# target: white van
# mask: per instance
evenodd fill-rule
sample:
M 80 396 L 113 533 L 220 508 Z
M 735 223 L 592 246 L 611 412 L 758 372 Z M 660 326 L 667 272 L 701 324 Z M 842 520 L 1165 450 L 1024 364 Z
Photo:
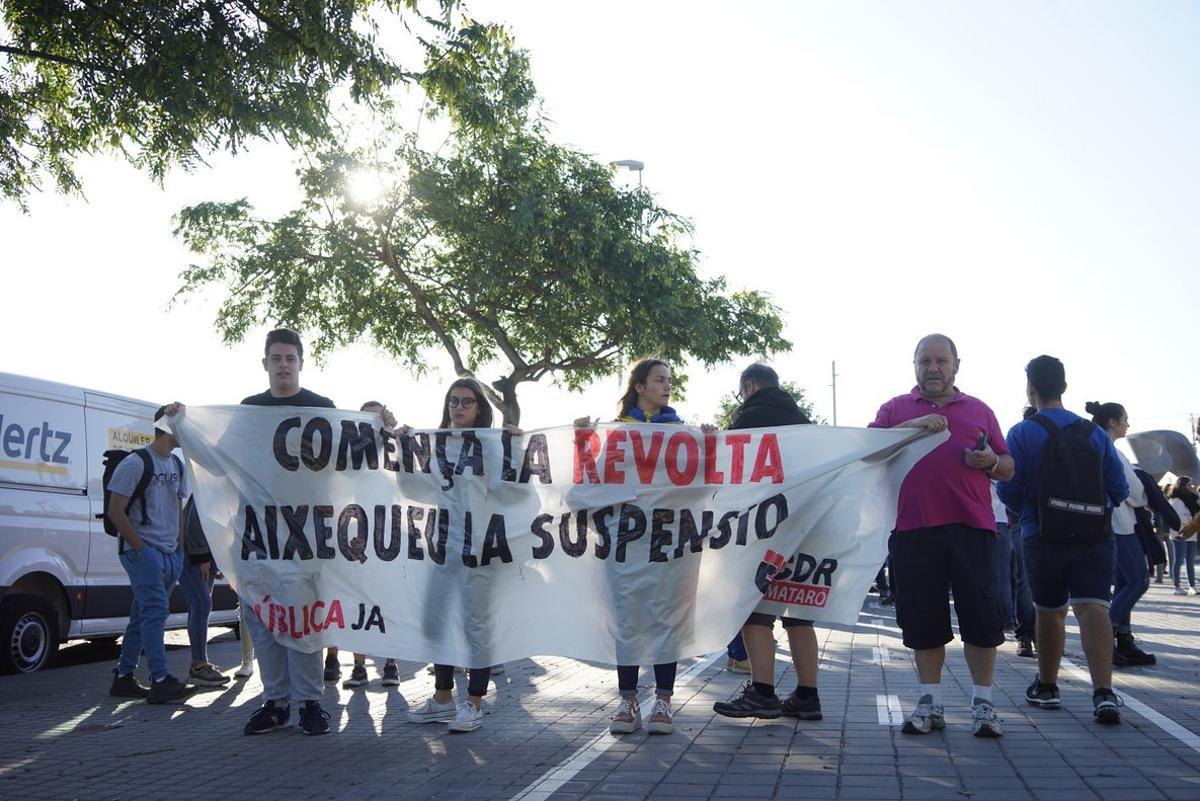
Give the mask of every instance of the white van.
M 133 450 L 152 441 L 154 404 L 72 386 L 0 372 L 0 673 L 31 672 L 49 665 L 60 643 L 72 637 L 111 642 L 126 630 L 132 595 L 127 576 L 117 557 L 118 540 L 105 533 L 99 515 L 103 507 L 103 453 L 111 449 Z M 225 583 L 215 587 L 211 625 L 236 624 L 236 596 Z M 186 627 L 186 606 L 178 587 L 172 597 L 168 628 Z

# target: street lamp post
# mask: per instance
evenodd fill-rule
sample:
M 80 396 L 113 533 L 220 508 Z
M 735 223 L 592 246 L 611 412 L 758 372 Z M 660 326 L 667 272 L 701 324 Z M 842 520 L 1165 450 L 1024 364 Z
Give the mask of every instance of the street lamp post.
M 645 166 L 643 161 L 631 159 L 624 159 L 610 162 L 610 166 L 629 169 L 631 171 L 636 171 L 638 176 L 638 183 L 639 189 L 642 185 L 642 173 Z
M 637 172 L 639 190 L 642 186 L 642 175 L 645 165 L 643 161 L 632 159 L 625 159 L 609 162 L 610 166 L 617 168 L 623 168 Z M 617 375 L 619 389 L 623 385 L 623 377 L 620 368 L 618 366 Z

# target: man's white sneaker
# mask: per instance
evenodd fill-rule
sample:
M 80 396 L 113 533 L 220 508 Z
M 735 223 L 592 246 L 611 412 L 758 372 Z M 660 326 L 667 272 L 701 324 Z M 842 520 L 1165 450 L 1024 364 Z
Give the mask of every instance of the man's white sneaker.
M 994 738 L 1002 736 L 1002 730 L 998 716 L 991 701 L 975 700 L 971 710 L 972 718 L 973 734 L 977 737 Z
M 407 710 L 407 718 L 409 722 L 420 723 L 448 722 L 455 719 L 457 709 L 455 703 L 451 702 L 444 704 L 437 703 L 431 696 L 419 708 Z
M 939 730 L 945 727 L 943 706 L 939 704 L 934 704 L 931 695 L 926 694 L 921 696 L 914 710 L 902 726 L 902 732 L 908 734 L 926 734 L 935 729 Z
M 247 660 L 242 662 L 241 666 L 235 671 L 234 676 L 236 678 L 251 678 L 254 674 L 254 665 L 253 660 Z
M 1180 586 L 1176 586 L 1174 590 L 1174 594 L 1182 596 L 1188 595 L 1188 590 L 1185 588 Z
M 452 732 L 462 733 L 476 730 L 482 725 L 483 715 L 481 707 L 477 709 L 474 705 L 469 702 L 458 704 L 457 712 L 453 720 L 449 723 L 448 730 Z

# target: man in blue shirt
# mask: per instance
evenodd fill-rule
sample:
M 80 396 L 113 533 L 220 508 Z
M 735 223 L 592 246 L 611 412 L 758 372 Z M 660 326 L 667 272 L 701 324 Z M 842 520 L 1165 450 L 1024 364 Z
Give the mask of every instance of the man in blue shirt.
M 1011 428 L 1005 440 L 1016 464 L 1014 478 L 998 485 L 997 491 L 1003 504 L 1018 514 L 1036 615 L 1039 672 L 1025 694 L 1029 703 L 1042 708 L 1062 708 L 1056 681 L 1065 645 L 1065 620 L 1069 603 L 1077 619 L 1093 685 L 1094 717 L 1098 723 L 1120 724 L 1119 701 L 1111 689 L 1113 640 L 1108 612 L 1114 559 L 1114 545 L 1111 533 L 1102 541 L 1084 544 L 1051 542 L 1039 531 L 1038 487 L 1040 456 L 1050 433 L 1038 421 L 1029 418 Z M 1027 364 L 1027 397 L 1039 415 L 1061 430 L 1083 419 L 1062 407 L 1062 395 L 1066 388 L 1065 370 L 1060 360 L 1043 354 Z M 1113 442 L 1102 429 L 1093 426 L 1087 440 L 1100 454 L 1105 492 L 1112 507 L 1120 504 L 1130 492 Z

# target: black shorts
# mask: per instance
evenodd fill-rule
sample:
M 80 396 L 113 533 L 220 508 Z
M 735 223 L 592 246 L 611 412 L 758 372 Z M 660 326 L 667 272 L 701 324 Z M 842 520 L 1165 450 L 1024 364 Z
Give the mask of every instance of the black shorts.
M 962 642 L 979 647 L 996 647 L 1004 642 L 1004 617 L 996 591 L 997 582 L 995 533 L 960 524 L 952 524 L 909 531 L 893 531 L 889 544 L 897 617 L 905 645 L 915 650 L 942 647 L 953 639 L 950 615 L 950 591 L 953 597 Z
M 777 616 L 768 614 L 755 612 L 750 615 L 746 622 L 747 625 L 761 625 L 772 629 Z M 796 627 L 813 627 L 813 621 L 811 620 L 782 617 L 781 620 L 784 629 Z
M 1101 542 L 1081 545 L 1049 543 L 1039 534 L 1024 540 L 1024 558 L 1034 606 L 1044 612 L 1065 611 L 1069 603 L 1076 606 L 1094 604 L 1106 607 L 1110 605 L 1115 545 L 1114 535 Z

